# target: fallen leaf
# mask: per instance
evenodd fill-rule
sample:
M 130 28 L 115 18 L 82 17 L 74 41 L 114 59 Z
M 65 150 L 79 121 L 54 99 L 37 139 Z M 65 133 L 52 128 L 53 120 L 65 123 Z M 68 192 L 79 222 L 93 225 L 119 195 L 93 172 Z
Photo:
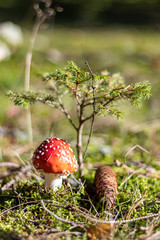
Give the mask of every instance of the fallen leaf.
M 103 240 L 101 239 L 109 240 L 115 229 L 115 224 L 111 224 L 110 223 L 106 224 L 102 224 L 92 225 L 89 226 L 87 235 L 88 237 L 89 238 L 93 240 Z

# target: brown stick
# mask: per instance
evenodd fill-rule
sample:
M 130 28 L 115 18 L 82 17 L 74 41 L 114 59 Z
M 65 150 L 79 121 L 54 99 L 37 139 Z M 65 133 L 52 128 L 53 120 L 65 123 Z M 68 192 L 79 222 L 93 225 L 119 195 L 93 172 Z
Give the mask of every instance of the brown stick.
M 136 218 L 125 220 L 119 221 L 117 220 L 105 221 L 95 218 L 93 218 L 86 214 L 82 213 L 81 214 L 87 219 L 92 222 L 99 223 L 110 223 L 123 224 L 137 221 L 147 219 L 156 217 L 160 216 L 160 210 L 158 213 L 152 214 L 152 213 L 149 215 L 144 216 Z
M 23 177 L 24 173 L 25 173 L 31 169 L 31 165 L 29 163 L 29 165 L 22 167 L 15 177 L 15 178 L 10 181 L 1 188 L 1 190 L 2 192 L 10 188 L 16 181 L 22 177 Z
M 126 169 L 128 173 L 133 173 L 134 171 L 132 168 L 128 167 L 125 163 L 121 162 L 117 159 L 115 161 L 116 166 L 120 167 L 120 166 L 125 169 Z
M 2 162 L 1 164 L 0 162 L 0 167 L 14 168 L 18 168 L 21 166 L 15 163 L 7 162 Z

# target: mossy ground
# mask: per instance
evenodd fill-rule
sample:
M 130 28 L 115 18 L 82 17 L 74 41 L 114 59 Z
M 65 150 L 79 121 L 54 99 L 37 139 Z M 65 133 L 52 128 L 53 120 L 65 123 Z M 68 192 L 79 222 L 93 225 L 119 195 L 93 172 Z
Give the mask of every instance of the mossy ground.
M 0 227 L 1 231 L 0 239 L 5 239 L 6 236 L 11 239 L 19 238 L 36 239 L 64 239 L 67 235 L 59 237 L 58 233 L 67 231 L 74 232 L 79 232 L 79 235 L 72 235 L 72 239 L 87 239 L 87 232 L 90 225 L 95 225 L 95 223 L 86 218 L 84 214 L 88 214 L 91 218 L 96 217 L 102 220 L 106 220 L 115 218 L 120 221 L 126 219 L 131 219 L 148 215 L 159 211 L 160 203 L 160 181 L 159 174 L 160 166 L 153 154 L 144 152 L 143 150 L 137 147 L 125 157 L 118 149 L 123 149 L 123 146 L 110 146 L 112 151 L 106 155 L 102 154 L 100 149 L 95 149 L 95 145 L 92 143 L 89 150 L 89 155 L 85 165 L 85 177 L 77 184 L 73 179 L 71 186 L 65 185 L 56 192 L 44 190 L 44 180 L 36 180 L 35 176 L 28 176 L 27 174 L 20 180 L 15 183 L 10 189 L 0 193 L 0 205 L 1 211 L 0 220 Z M 116 173 L 119 187 L 116 202 L 113 208 L 109 210 L 109 214 L 103 206 L 103 202 L 98 202 L 95 192 L 94 181 L 95 170 L 99 165 L 110 164 Z M 151 230 L 150 235 L 160 230 L 159 217 L 156 217 L 123 224 L 116 224 L 116 228 L 112 235 L 112 239 L 140 239 L 147 238 L 149 230 Z M 46 207 L 59 217 L 63 219 L 80 223 L 81 227 L 76 227 L 70 230 L 71 225 L 58 220 L 53 216 L 47 213 L 42 207 L 41 200 L 43 200 Z M 125 163 L 130 169 L 126 169 L 125 166 L 119 166 L 114 162 L 117 158 L 121 163 Z M 14 173 L 7 177 L 2 179 L 2 185 L 9 181 Z M 120 140 L 123 145 L 128 138 L 123 137 Z M 128 177 L 133 173 L 129 172 L 132 169 L 136 172 L 129 178 Z M 93 140 L 97 140 L 94 135 Z M 3 173 L 8 171 L 3 169 Z M 62 206 L 68 206 L 66 209 Z M 77 207 L 74 209 L 70 206 Z M 130 208 L 134 208 L 132 212 Z M 53 205 L 58 203 L 58 206 Z M 116 155 L 114 154 L 114 147 Z M 127 178 L 128 180 L 124 182 Z
M 97 117 L 94 127 L 94 132 L 85 162 L 85 175 L 80 185 L 63 186 L 57 193 L 45 191 L 43 187 L 44 182 L 36 179 L 34 174 L 39 175 L 31 169 L 32 175 L 26 174 L 13 185 L 10 189 L 0 193 L 0 239 L 87 239 L 87 233 L 89 226 L 96 223 L 87 220 L 83 213 L 87 212 L 90 216 L 105 220 L 115 218 L 119 220 L 130 219 L 158 212 L 160 203 L 160 179 L 159 175 L 160 167 L 159 161 L 160 157 L 159 147 L 160 139 L 159 110 L 158 106 L 159 98 L 159 83 L 160 65 L 159 58 L 160 54 L 159 33 L 146 29 L 129 29 L 113 30 L 109 29 L 93 30 L 57 29 L 53 35 L 52 31 L 41 32 L 38 37 L 37 42 L 47 42 L 43 46 L 36 44 L 33 56 L 31 87 L 36 88 L 43 88 L 43 84 L 40 79 L 39 74 L 48 71 L 54 71 L 58 65 L 65 65 L 67 60 L 76 60 L 78 65 L 85 66 L 84 61 L 88 61 L 94 72 L 106 69 L 112 72 L 119 72 L 123 73 L 128 82 L 146 80 L 151 80 L 153 98 L 143 104 L 143 108 L 138 110 L 125 103 L 123 108 L 126 114 L 124 121 L 119 121 L 109 118 Z M 5 96 L 5 92 L 9 89 L 23 89 L 24 61 L 29 36 L 26 31 L 24 46 L 17 49 L 11 59 L 0 64 L 1 104 L 0 120 L 2 128 L 11 130 L 5 134 L 1 133 L 0 138 L 1 149 L 0 154 L 0 162 L 13 162 L 22 165 L 22 160 L 26 164 L 30 163 L 31 153 L 49 134 L 66 139 L 70 142 L 75 152 L 75 133 L 69 124 L 57 110 L 53 111 L 49 108 L 41 105 L 31 107 L 34 139 L 34 145 L 30 146 L 26 137 L 25 110 L 14 108 Z M 119 187 L 132 173 L 123 166 L 116 166 L 115 159 L 125 164 L 136 172 L 118 189 L 116 204 L 108 213 L 102 208 L 95 195 L 94 182 L 95 169 L 99 166 L 105 164 L 111 165 L 116 173 Z M 160 230 L 159 218 L 155 217 L 123 224 L 117 224 L 111 239 L 146 239 Z M 80 226 L 76 228 L 70 229 L 71 225 L 58 220 L 44 210 L 40 200 L 44 200 L 45 206 L 60 218 L 71 221 L 81 222 L 84 227 Z M 2 186 L 16 176 L 12 169 L 0 168 L 0 182 Z M 58 62 L 49 62 L 47 50 L 55 48 L 62 52 L 63 58 Z M 53 204 L 64 205 L 74 205 L 78 210 L 54 206 Z M 79 232 L 79 235 L 67 235 L 61 236 L 57 234 L 68 231 L 73 232 Z M 89 122 L 84 130 L 84 146 L 87 139 L 89 126 Z M 66 106 L 72 111 L 72 102 Z M 16 155 L 17 151 L 22 159 L 21 162 Z M 134 148 L 137 144 L 149 152 L 138 147 Z M 7 177 L 3 177 L 5 173 L 10 173 Z

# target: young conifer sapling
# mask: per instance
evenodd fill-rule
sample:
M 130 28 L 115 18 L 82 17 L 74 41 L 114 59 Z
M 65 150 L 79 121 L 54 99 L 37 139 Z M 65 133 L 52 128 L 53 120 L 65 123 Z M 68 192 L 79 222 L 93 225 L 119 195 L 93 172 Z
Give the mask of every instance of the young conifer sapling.
M 29 91 L 28 92 L 18 93 L 11 91 L 7 93 L 11 100 L 17 105 L 27 107 L 30 103 L 40 102 L 50 106 L 50 107 L 59 109 L 66 117 L 76 132 L 77 138 L 77 156 L 81 176 L 84 175 L 83 163 L 91 136 L 94 121 L 96 116 L 101 115 L 105 116 L 109 115 L 117 117 L 118 119 L 123 117 L 123 113 L 117 109 L 115 104 L 120 100 L 128 100 L 132 105 L 141 106 L 143 99 L 151 97 L 151 84 L 147 81 L 126 85 L 124 78 L 119 74 L 107 75 L 99 74 L 94 74 L 87 63 L 87 70 L 81 70 L 75 63 L 71 61 L 64 68 L 56 70 L 54 73 L 46 73 L 43 75 L 43 79 L 46 84 L 50 86 L 49 91 L 46 87 L 46 93 Z M 65 95 L 70 95 L 74 99 L 77 116 L 77 121 L 73 121 L 73 115 L 67 110 L 64 98 Z M 90 131 L 87 144 L 83 155 L 82 146 L 82 140 L 83 128 L 85 123 L 90 120 L 91 123 Z

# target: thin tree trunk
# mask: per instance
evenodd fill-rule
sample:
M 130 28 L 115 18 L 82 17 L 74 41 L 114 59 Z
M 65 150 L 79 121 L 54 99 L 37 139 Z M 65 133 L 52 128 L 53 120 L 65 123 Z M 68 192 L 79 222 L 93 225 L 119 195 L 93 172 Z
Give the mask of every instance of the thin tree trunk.
M 77 130 L 77 148 L 78 160 L 80 175 L 81 177 L 84 176 L 83 160 L 82 149 L 82 138 L 83 124 L 80 124 L 78 129 Z

